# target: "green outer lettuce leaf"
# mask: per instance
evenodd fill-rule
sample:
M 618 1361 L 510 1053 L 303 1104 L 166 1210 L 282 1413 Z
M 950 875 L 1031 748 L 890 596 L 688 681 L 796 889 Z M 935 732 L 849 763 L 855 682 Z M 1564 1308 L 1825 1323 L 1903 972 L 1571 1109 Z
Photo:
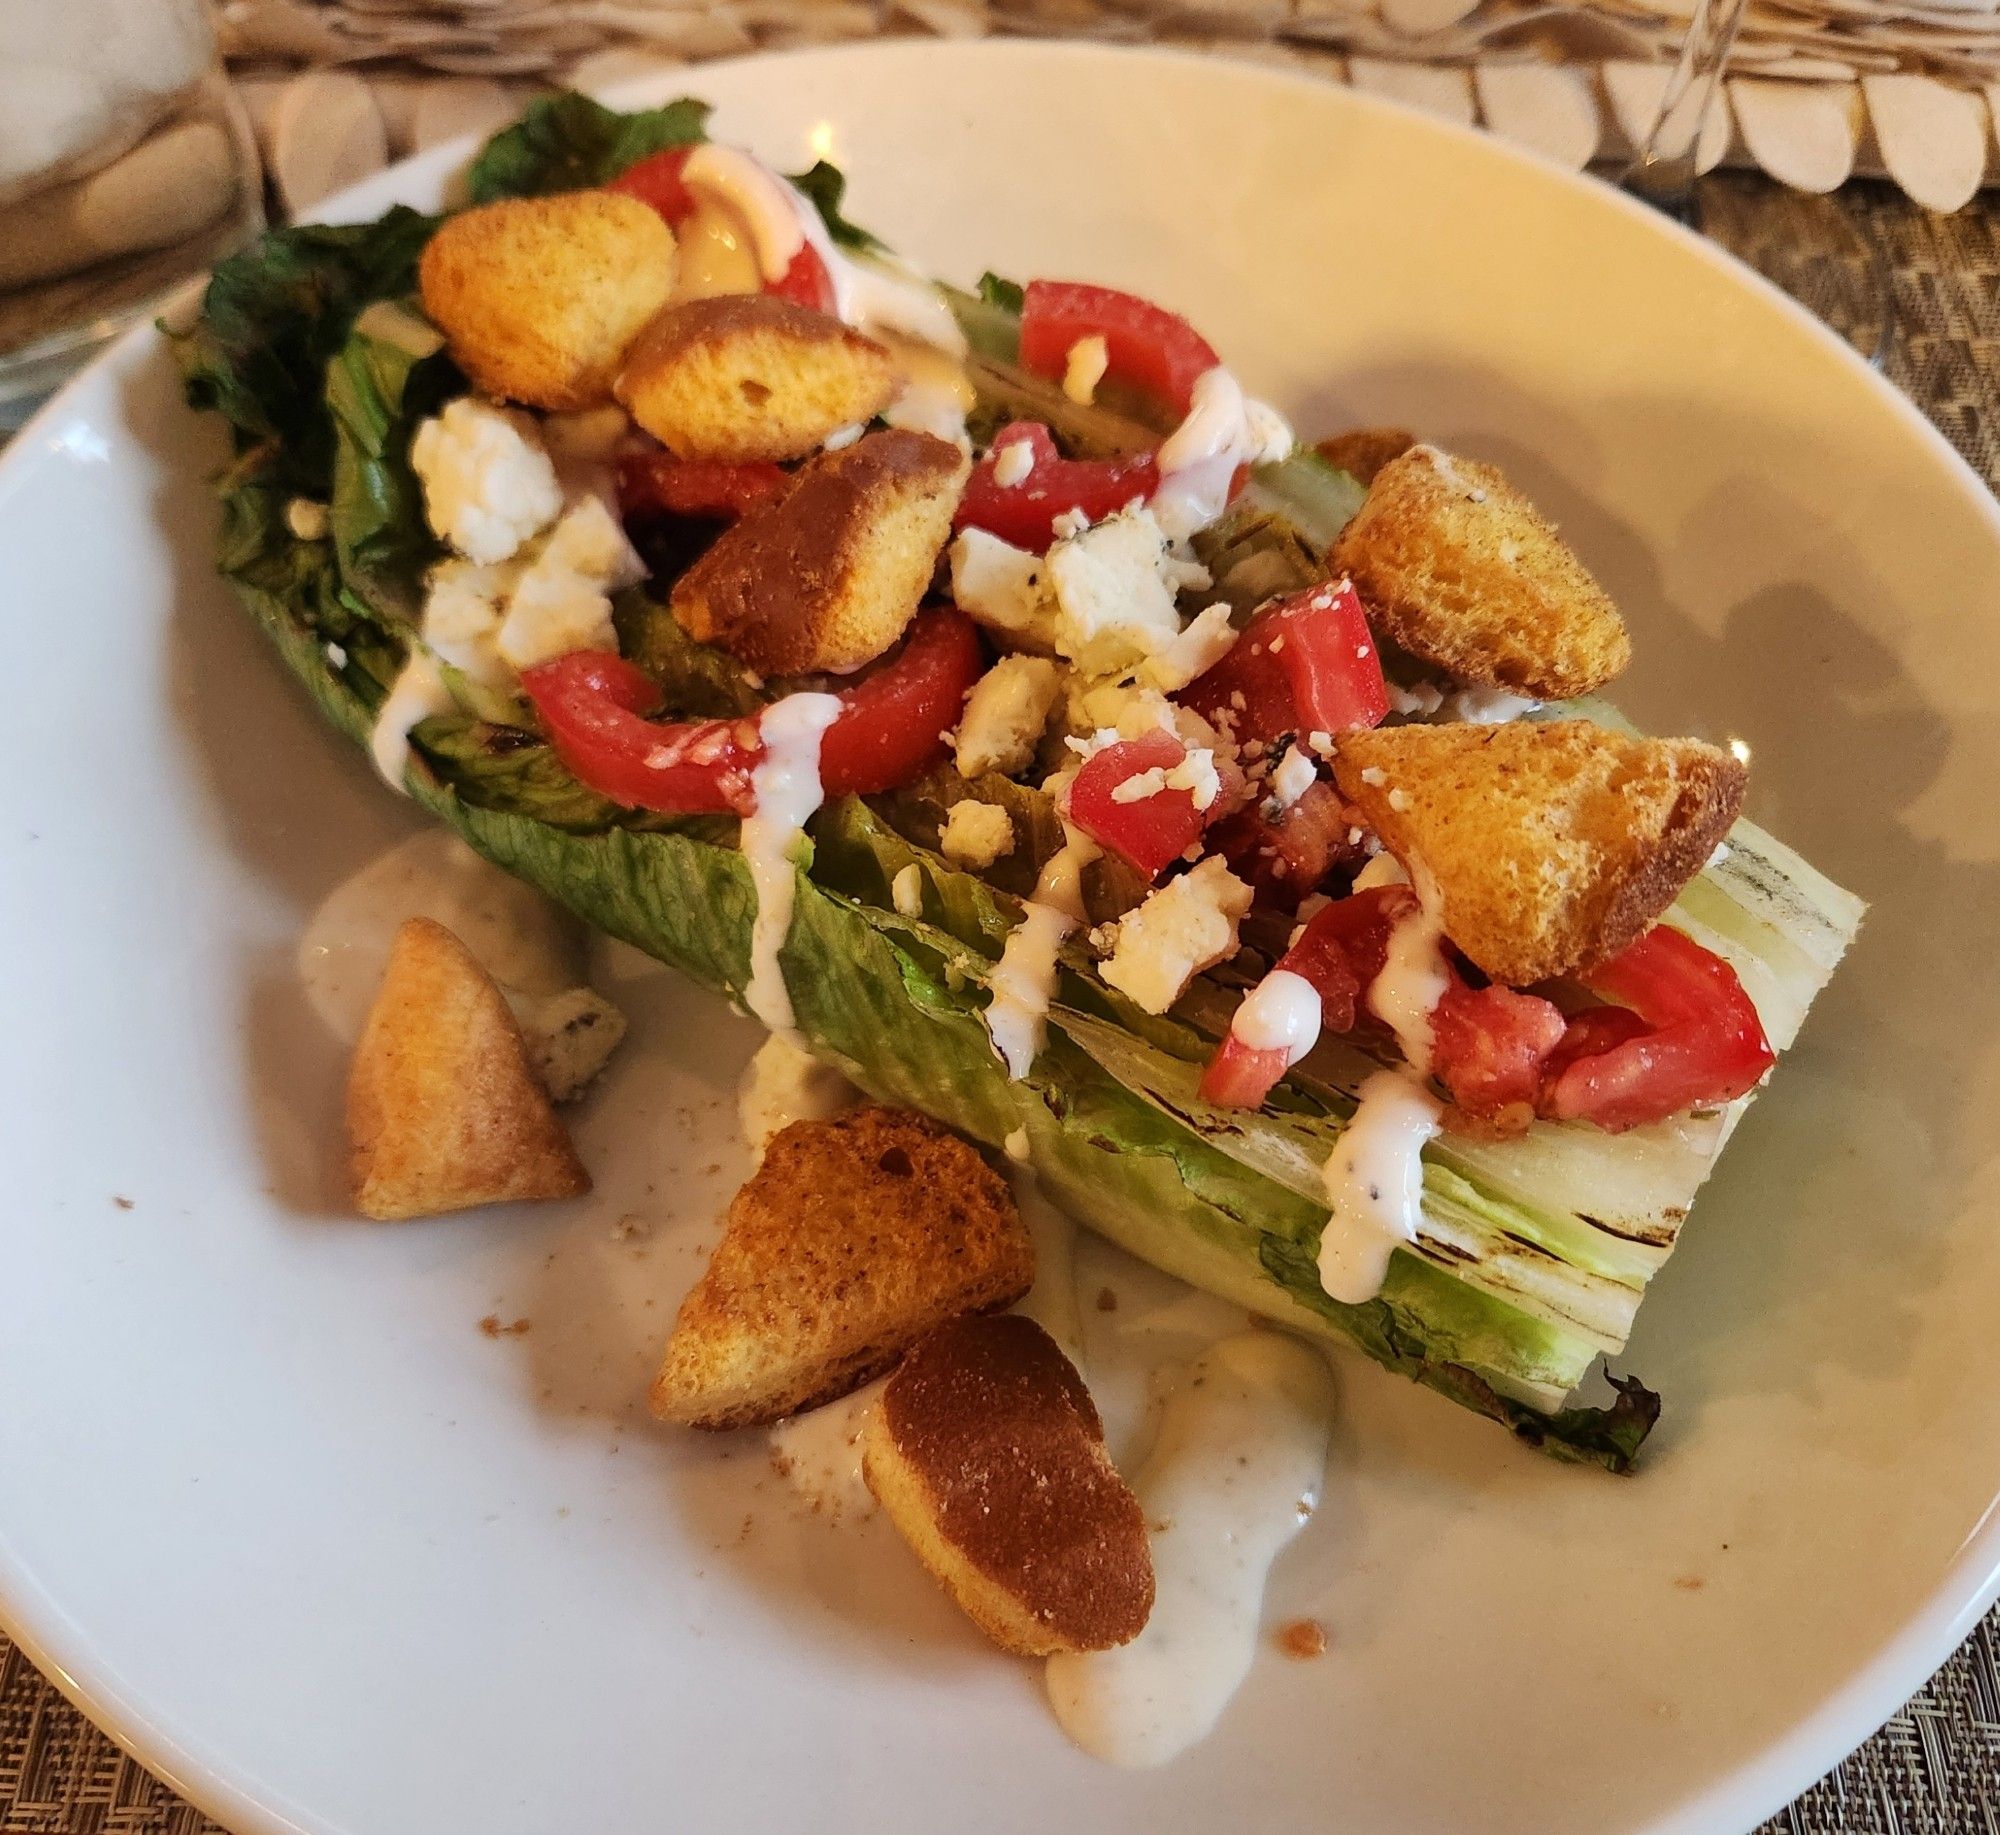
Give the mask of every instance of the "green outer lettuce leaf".
M 640 159 L 672 147 L 702 142 L 710 105 L 685 97 L 663 107 L 629 114 L 616 112 L 579 93 L 565 92 L 532 101 L 519 122 L 490 139 L 468 172 L 468 192 L 473 204 L 577 190 L 604 184 Z
M 224 414 L 242 444 L 274 442 L 273 483 L 295 495 L 323 496 L 333 468 L 332 430 L 320 406 L 326 366 L 344 344 L 357 313 L 371 301 L 404 295 L 414 286 L 417 258 L 438 220 L 398 205 L 375 223 L 350 226 L 305 226 L 274 231 L 219 264 L 210 279 L 200 319 L 173 343 L 190 405 Z
M 844 172 L 822 158 L 805 172 L 789 176 L 789 182 L 807 197 L 814 206 L 830 236 L 837 245 L 862 252 L 885 253 L 887 246 L 870 233 L 845 218 L 841 210 L 846 184 Z

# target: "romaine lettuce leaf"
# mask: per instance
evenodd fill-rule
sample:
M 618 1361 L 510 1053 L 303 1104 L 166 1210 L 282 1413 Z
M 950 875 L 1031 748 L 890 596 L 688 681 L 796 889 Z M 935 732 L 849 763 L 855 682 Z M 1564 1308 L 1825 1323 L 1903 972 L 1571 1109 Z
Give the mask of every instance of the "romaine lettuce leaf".
M 582 189 L 602 185 L 642 158 L 669 148 L 703 141 L 709 104 L 687 97 L 656 109 L 621 114 L 573 91 L 531 101 L 519 122 L 490 139 L 468 170 L 468 193 L 474 204 Z

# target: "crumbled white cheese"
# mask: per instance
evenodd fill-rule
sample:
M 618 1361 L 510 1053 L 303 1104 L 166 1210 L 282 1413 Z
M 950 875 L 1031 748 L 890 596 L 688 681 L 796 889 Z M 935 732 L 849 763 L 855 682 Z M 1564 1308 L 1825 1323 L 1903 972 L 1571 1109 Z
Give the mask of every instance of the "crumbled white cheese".
M 1447 718 L 1473 724 L 1494 725 L 1509 723 L 1539 709 L 1542 702 L 1500 688 L 1466 687 L 1454 691 L 1444 698 L 1443 710 Z
M 1156 689 L 1115 681 L 1079 684 L 1073 677 L 1067 718 L 1071 732 L 1089 736 L 1081 748 L 1072 740 L 1072 749 L 1088 752 L 1120 739 L 1138 739 L 1155 730 L 1170 733 L 1190 749 L 1204 749 L 1221 758 L 1233 758 L 1235 753 L 1223 736 L 1199 714 L 1168 699 Z
M 1081 534 L 1091 526 L 1089 517 L 1079 508 L 1063 512 L 1052 519 L 1052 532 L 1058 539 L 1069 539 Z
M 1053 648 L 1054 609 L 1046 590 L 1044 559 L 975 527 L 960 532 L 949 548 L 953 600 L 970 618 L 1011 647 L 1046 653 Z
M 1151 893 L 1140 907 L 1119 921 L 1115 948 L 1103 967 L 1104 979 L 1153 1014 L 1164 1013 L 1196 974 L 1235 953 L 1239 920 L 1250 910 L 1253 891 L 1218 858 L 1208 858 L 1187 873 Z
M 419 426 L 410 444 L 410 462 L 422 484 L 427 518 L 433 530 L 465 557 L 488 564 L 506 560 L 561 513 L 563 496 L 554 466 L 529 415 L 462 396 Z
M 329 664 L 337 670 L 344 669 L 348 661 L 348 653 L 344 647 L 336 642 L 328 642 L 324 647 L 324 654 Z
M 1067 353 L 1062 389 L 1068 400 L 1087 406 L 1094 402 L 1096 390 L 1108 367 L 1108 344 L 1103 334 L 1093 334 L 1072 344 Z
M 907 918 L 919 918 L 922 914 L 922 869 L 913 861 L 897 872 L 891 881 L 891 894 L 893 906 L 897 913 Z
M 1409 876 L 1395 857 L 1385 852 L 1377 852 L 1355 877 L 1352 886 L 1352 891 L 1359 892 L 1386 886 L 1409 884 Z
M 1234 645 L 1238 634 L 1231 624 L 1231 607 L 1224 602 L 1207 607 L 1164 647 L 1145 660 L 1139 668 L 1139 682 L 1167 694 L 1175 693 L 1219 663 Z
M 328 504 L 298 496 L 288 503 L 285 513 L 286 526 L 294 537 L 303 541 L 317 541 L 326 538 L 330 528 L 330 512 Z
M 866 430 L 867 422 L 854 422 L 836 429 L 821 442 L 823 450 L 831 452 L 841 450 L 856 443 Z
M 512 670 L 499 653 L 497 643 L 502 621 L 502 607 L 523 572 L 519 561 L 483 564 L 451 557 L 430 570 L 420 628 L 424 641 L 438 657 L 478 683 L 496 687 L 511 682 Z
M 1391 711 L 1405 716 L 1426 717 L 1437 712 L 1443 704 L 1443 691 L 1430 681 L 1419 680 L 1406 687 L 1391 681 L 1385 681 L 1388 703 Z
M 1389 807 L 1394 811 L 1400 813 L 1409 808 L 1409 799 L 1407 793 L 1398 785 L 1390 789 L 1387 800 Z
M 1088 674 L 1102 676 L 1135 666 L 1180 635 L 1180 621 L 1172 589 L 1163 574 L 1167 542 L 1150 512 L 1142 508 L 1122 512 L 1051 546 L 1045 571 L 1057 603 L 1055 649 Z
M 1165 781 L 1167 788 L 1188 791 L 1196 809 L 1205 812 L 1213 806 L 1221 790 L 1221 780 L 1211 751 L 1205 747 L 1190 750 L 1181 762 L 1168 771 Z
M 1724 840 L 1717 843 L 1704 865 L 1704 871 L 1716 869 L 1729 859 L 1733 851 L 1729 842 Z
M 978 870 L 989 866 L 1014 848 L 1014 834 L 1011 819 L 1005 810 L 974 798 L 967 798 L 953 804 L 940 835 L 940 849 L 950 861 Z
M 584 496 L 567 510 L 513 588 L 495 644 L 501 659 L 518 671 L 579 649 L 617 649 L 609 595 L 636 583 L 646 571 L 617 521 L 598 496 Z
M 1062 673 L 1055 663 L 1043 657 L 1016 654 L 1003 657 L 976 683 L 967 700 L 956 742 L 956 763 L 961 774 L 970 778 L 985 772 L 1018 773 L 1031 763 L 1062 688 Z
M 1288 748 L 1268 779 L 1270 794 L 1266 804 L 1266 814 L 1274 818 L 1299 800 L 1316 780 L 1317 772 L 1311 755 L 1295 745 Z
M 1386 783 L 1386 773 L 1380 766 L 1370 766 L 1363 769 L 1360 775 L 1363 783 L 1373 787 L 1378 787 Z
M 1019 1162 L 1025 1162 L 1030 1158 L 1031 1150 L 1030 1138 L 1025 1125 L 1011 1131 L 1004 1137 L 1003 1148 L 1009 1159 Z
M 1167 769 L 1163 766 L 1154 766 L 1125 778 L 1113 787 L 1110 794 L 1112 803 L 1123 805 L 1147 800 L 1167 789 Z
M 1024 439 L 1016 439 L 997 449 L 993 456 L 992 476 L 994 483 L 1002 488 L 1014 488 L 1026 481 L 1033 469 L 1034 457 L 1030 443 Z

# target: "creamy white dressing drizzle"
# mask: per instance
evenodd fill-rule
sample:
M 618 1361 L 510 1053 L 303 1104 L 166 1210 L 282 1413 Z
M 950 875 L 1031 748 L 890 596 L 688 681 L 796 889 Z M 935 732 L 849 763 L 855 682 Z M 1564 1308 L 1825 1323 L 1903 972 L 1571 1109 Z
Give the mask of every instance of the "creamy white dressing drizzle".
M 861 1441 L 868 1419 L 888 1379 L 883 1377 L 842 1398 L 774 1425 L 768 1432 L 773 1464 L 811 1510 L 835 1521 L 866 1518 L 878 1508 L 863 1478 Z
M 992 1042 L 1013 1080 L 1027 1075 L 1046 1037 L 1046 1014 L 1054 988 L 1060 946 L 1083 920 L 1082 872 L 1099 850 L 1089 838 L 1066 826 L 1066 843 L 1043 868 L 1020 922 L 1009 935 L 990 979 L 991 999 L 983 1017 Z
M 414 646 L 380 708 L 370 737 L 369 750 L 378 772 L 397 792 L 406 794 L 405 776 L 409 762 L 411 731 L 425 719 L 451 710 L 456 705 L 436 662 L 426 649 Z
M 774 1032 L 789 1034 L 794 1030 L 794 1009 L 779 963 L 779 953 L 790 928 L 796 894 L 795 851 L 805 824 L 824 800 L 819 767 L 822 738 L 843 709 L 837 696 L 803 692 L 786 697 L 767 708 L 758 722 L 763 754 L 752 775 L 753 812 L 742 821 L 740 845 L 758 895 L 750 949 L 750 976 L 743 995 L 749 1010 Z
M 1234 374 L 1219 363 L 1196 379 L 1187 415 L 1159 449 L 1160 483 L 1150 503 L 1155 517 L 1171 540 L 1183 540 L 1214 521 L 1227 506 L 1231 481 L 1238 466 L 1284 458 L 1294 443 L 1290 426 L 1269 405 L 1247 398 Z
M 335 1035 L 348 1043 L 358 1039 L 382 978 L 395 933 L 410 916 L 426 916 L 450 929 L 504 989 L 539 1003 L 585 982 L 583 931 L 578 922 L 535 889 L 482 859 L 446 828 L 423 829 L 365 865 L 328 894 L 308 921 L 295 958 L 302 985 L 311 1007 Z
M 1449 984 L 1449 973 L 1442 954 L 1442 918 L 1436 884 L 1419 862 L 1412 881 L 1418 904 L 1392 927 L 1383 967 L 1369 987 L 1366 999 L 1369 1009 L 1393 1031 L 1408 1063 L 1419 1076 L 1428 1075 L 1433 1053 L 1432 1013 Z
M 1324 1475 L 1335 1396 L 1332 1375 L 1321 1356 L 1296 1341 L 1269 1331 L 1225 1338 L 1192 1364 L 1166 1406 L 1152 1453 L 1134 1484 L 1150 1526 L 1157 1595 L 1149 1622 L 1133 1642 L 1117 1649 L 1051 1658 L 1046 1683 L 1057 1719 L 1075 1743 L 1101 1760 L 1128 1768 L 1162 1764 L 1209 1732 L 1243 1680 L 1255 1654 L 1268 1569 L 1315 1509 Z
M 774 1032 L 764 1041 L 747 1066 L 738 1088 L 738 1117 L 745 1140 L 759 1161 L 773 1136 L 795 1121 L 824 1119 L 839 1114 L 860 1101 L 860 1092 L 838 1071 L 820 1061 L 790 1034 Z
M 892 359 L 904 379 L 902 389 L 883 412 L 882 419 L 889 426 L 927 433 L 963 447 L 967 443 L 966 420 L 977 400 L 976 391 L 959 360 L 951 354 L 908 339 L 889 340 Z
M 1230 1031 L 1244 1045 L 1255 1050 L 1284 1050 L 1288 1067 L 1303 1058 L 1318 1040 L 1323 1020 L 1323 1004 L 1318 990 L 1304 976 L 1282 968 L 1270 971 L 1243 1000 L 1232 1019 Z
M 744 150 L 716 143 L 703 143 L 692 152 L 682 168 L 682 183 L 697 199 L 733 213 L 742 226 L 746 246 L 763 284 L 781 281 L 806 240 L 800 199 L 785 181 Z
M 1357 1108 L 1323 1168 L 1324 1191 L 1331 1213 L 1322 1236 L 1317 1262 L 1321 1287 L 1331 1298 L 1346 1304 L 1361 1304 L 1379 1294 L 1395 1246 L 1415 1239 L 1421 1218 L 1423 1146 L 1437 1134 L 1443 1106 L 1417 1079 L 1400 1071 L 1381 1070 L 1366 1079 L 1359 1090 Z

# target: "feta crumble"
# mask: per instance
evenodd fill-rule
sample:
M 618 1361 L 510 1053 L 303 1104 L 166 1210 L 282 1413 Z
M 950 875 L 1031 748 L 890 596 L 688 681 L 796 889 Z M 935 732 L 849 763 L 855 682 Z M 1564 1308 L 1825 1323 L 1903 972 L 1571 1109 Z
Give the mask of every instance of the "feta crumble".
M 900 916 L 913 919 L 922 916 L 922 875 L 920 866 L 913 862 L 906 865 L 896 873 L 891 882 L 891 894 L 893 907 Z
M 1053 648 L 1054 611 L 1045 590 L 1044 559 L 977 528 L 967 528 L 955 536 L 948 553 L 954 602 L 975 622 L 1015 648 L 1047 652 Z
M 1026 439 L 1015 439 L 1001 447 L 993 456 L 993 482 L 1002 488 L 1014 488 L 1026 481 L 1033 468 L 1033 450 Z
M 1236 953 L 1238 924 L 1251 907 L 1252 890 L 1219 859 L 1211 857 L 1156 891 L 1118 923 L 1115 949 L 1102 968 L 1104 979 L 1154 1015 L 1166 1012 L 1196 974 Z
M 1055 663 L 1043 657 L 1016 654 L 1003 657 L 975 684 L 967 700 L 956 741 L 956 762 L 961 775 L 969 778 L 991 771 L 1013 776 L 1032 762 L 1062 687 L 1061 672 Z
M 1124 511 L 1054 544 L 1047 557 L 1046 574 L 1056 602 L 1055 649 L 1087 674 L 1102 676 L 1133 667 L 1180 636 L 1180 621 L 1173 591 L 1164 575 L 1166 541 L 1151 513 L 1142 508 Z
M 585 495 L 567 510 L 515 585 L 494 644 L 501 658 L 517 671 L 578 649 L 617 650 L 610 595 L 636 583 L 646 571 L 618 522 L 599 497 Z
M 421 483 L 429 526 L 458 552 L 471 560 L 490 564 L 506 560 L 561 513 L 564 497 L 552 462 L 529 415 L 462 396 L 419 426 L 410 444 L 410 462 Z
M 1231 606 L 1220 602 L 1203 610 L 1167 645 L 1146 659 L 1139 669 L 1139 682 L 1169 695 L 1178 691 L 1219 663 L 1235 643 L 1238 634 L 1231 623 Z
M 1270 794 L 1265 807 L 1266 814 L 1274 818 L 1297 802 L 1317 779 L 1317 772 L 1311 755 L 1294 745 L 1288 748 L 1268 779 Z
M 989 866 L 1014 849 L 1014 834 L 1011 819 L 1005 810 L 972 797 L 954 803 L 940 834 L 940 849 L 950 861 L 978 870 Z

